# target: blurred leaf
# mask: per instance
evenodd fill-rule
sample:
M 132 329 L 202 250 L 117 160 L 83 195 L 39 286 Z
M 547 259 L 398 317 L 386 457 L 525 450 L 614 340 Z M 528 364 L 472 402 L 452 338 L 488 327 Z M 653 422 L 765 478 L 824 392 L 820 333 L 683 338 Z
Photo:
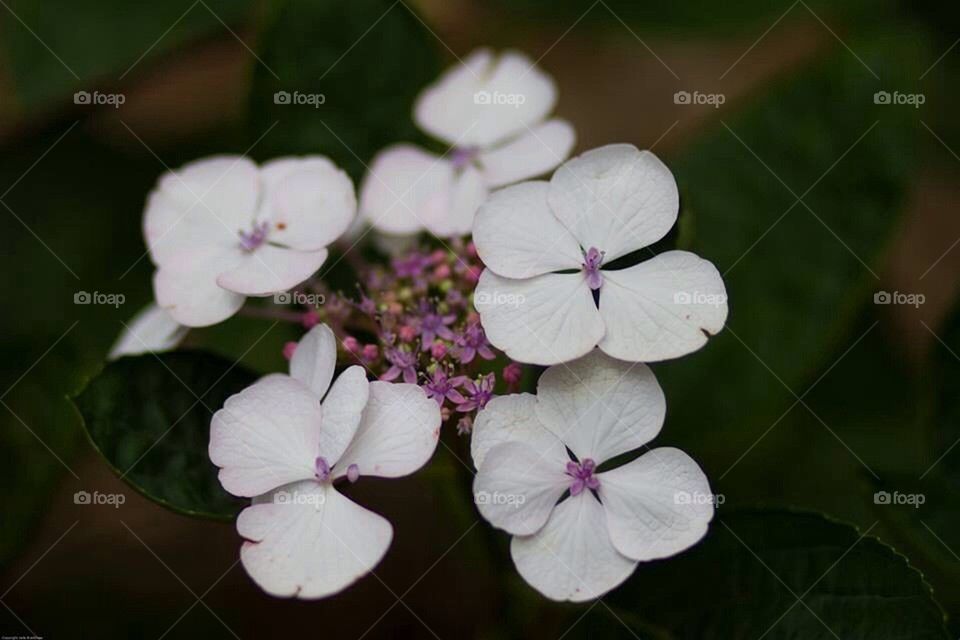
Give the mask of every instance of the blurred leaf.
M 171 509 L 188 515 L 232 518 L 247 503 L 226 493 L 217 479 L 217 469 L 208 459 L 209 429 L 212 413 L 221 408 L 226 399 L 252 383 L 257 378 L 253 372 L 228 360 L 207 353 L 190 351 L 127 357 L 107 365 L 74 400 L 84 422 L 90 439 L 118 475 L 147 497 Z
M 253 153 L 264 158 L 286 154 L 318 153 L 330 156 L 356 179 L 362 175 L 364 167 L 380 149 L 394 142 L 417 140 L 418 134 L 412 123 L 412 103 L 419 90 L 436 76 L 438 66 L 434 37 L 408 5 L 387 0 L 354 0 L 345 3 L 332 0 L 287 0 L 263 39 L 260 56 L 277 77 L 261 64 L 255 70 L 251 107 L 252 119 L 252 142 L 270 131 L 253 149 Z M 323 104 L 296 104 L 301 100 L 319 100 L 322 95 Z M 289 97 L 289 103 L 283 103 L 277 92 Z
M 748 510 L 728 513 L 713 524 L 706 539 L 692 550 L 670 559 L 641 564 L 632 579 L 603 599 L 614 609 L 668 630 L 674 639 L 721 640 L 768 638 L 772 640 L 800 638 L 806 640 L 839 638 L 941 640 L 948 638 L 941 613 L 921 575 L 899 554 L 875 538 L 817 514 L 782 510 Z
M 714 262 L 724 277 L 729 295 L 730 316 L 725 330 L 697 354 L 656 367 L 669 399 L 696 398 L 696 402 L 672 401 L 669 422 L 681 442 L 716 456 L 708 465 L 729 464 L 747 449 L 795 399 L 836 349 L 846 346 L 860 306 L 880 284 L 876 274 L 899 218 L 912 165 L 911 148 L 918 127 L 911 109 L 873 104 L 878 84 L 862 64 L 844 49 L 837 49 L 830 56 L 803 69 L 796 77 L 780 84 L 741 113 L 723 119 L 717 130 L 671 163 L 680 184 L 683 210 L 691 217 L 692 241 L 687 248 Z M 902 39 L 876 38 L 852 43 L 872 69 L 878 69 L 892 86 L 912 68 L 916 58 Z
M 217 32 L 228 33 L 224 23 L 235 25 L 248 14 L 252 3 L 248 0 L 169 0 L 162 2 L 130 2 L 126 0 L 11 0 L 1 25 L 10 70 L 17 92 L 17 101 L 23 109 L 30 110 L 51 101 L 65 99 L 76 90 L 93 91 L 97 86 L 114 84 L 129 72 L 145 69 L 150 59 L 175 48 L 192 39 Z

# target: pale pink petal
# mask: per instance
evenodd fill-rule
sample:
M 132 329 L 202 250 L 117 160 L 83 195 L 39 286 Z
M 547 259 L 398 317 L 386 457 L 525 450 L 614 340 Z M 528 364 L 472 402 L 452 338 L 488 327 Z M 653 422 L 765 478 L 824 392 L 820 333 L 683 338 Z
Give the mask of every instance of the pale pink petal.
M 175 348 L 190 329 L 180 324 L 166 311 L 155 304 L 151 303 L 140 311 L 127 325 L 110 350 L 107 360 L 113 360 L 123 356 L 165 351 Z
M 320 436 L 320 454 L 333 466 L 341 457 L 355 436 L 362 418 L 363 412 L 369 398 L 369 384 L 364 367 L 355 364 L 342 372 L 334 382 L 322 404 L 323 412 L 323 420 Z
M 193 327 L 208 326 L 223 321 L 237 312 L 244 303 L 245 297 L 220 287 L 216 282 L 217 274 L 223 270 L 235 267 L 242 259 L 240 247 L 224 249 L 213 247 L 208 247 L 204 249 L 174 256 L 171 260 L 155 272 L 153 280 L 155 298 L 159 306 L 171 315 L 174 320 L 183 325 Z
M 561 441 L 540 423 L 535 410 L 536 396 L 528 393 L 494 396 L 477 415 L 471 437 L 471 453 L 475 467 L 480 468 L 488 451 L 499 444 L 510 442 L 517 442 L 529 445 L 553 464 L 565 465 L 569 458 Z
M 318 271 L 328 256 L 328 251 L 324 249 L 313 251 L 299 251 L 265 244 L 250 252 L 243 252 L 240 261 L 234 268 L 221 272 L 217 278 L 217 283 L 225 289 L 246 295 L 263 296 L 288 290 L 305 281 Z
M 308 331 L 300 340 L 290 360 L 290 375 L 301 382 L 315 393 L 318 399 L 322 399 L 330 386 L 336 365 L 337 351 L 337 340 L 332 330 L 325 324 L 319 324 Z
M 575 133 L 572 126 L 564 120 L 554 119 L 524 131 L 516 138 L 498 147 L 480 152 L 479 158 L 485 180 L 490 189 L 518 182 L 549 173 L 569 157 L 575 142 Z

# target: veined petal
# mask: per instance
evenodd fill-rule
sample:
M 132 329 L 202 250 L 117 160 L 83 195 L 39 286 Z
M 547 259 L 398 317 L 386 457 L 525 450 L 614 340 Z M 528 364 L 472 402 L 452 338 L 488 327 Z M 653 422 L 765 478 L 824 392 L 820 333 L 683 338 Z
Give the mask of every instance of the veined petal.
M 323 421 L 320 433 L 320 454 L 332 465 L 338 461 L 353 439 L 359 426 L 364 410 L 369 398 L 369 386 L 364 367 L 355 365 L 348 368 L 335 380 L 322 404 L 323 412 Z
M 549 202 L 555 214 L 571 231 L 585 249 L 595 247 L 605 253 L 605 261 L 609 262 L 630 252 L 652 244 L 663 237 L 675 223 L 679 208 L 679 195 L 675 180 L 671 172 L 653 153 L 636 149 L 632 144 L 614 144 L 588 151 L 563 164 L 554 174 L 551 180 Z
M 556 506 L 545 526 L 533 535 L 513 537 L 511 544 L 511 555 L 520 575 L 535 589 L 551 600 L 581 602 L 600 597 L 620 584 L 633 573 L 637 563 L 619 553 L 612 544 L 607 530 L 603 508 L 590 491 L 584 491 L 578 495 L 570 497 Z
M 220 273 L 217 278 L 217 284 L 228 290 L 247 295 L 262 296 L 288 290 L 305 281 L 318 271 L 328 256 L 328 251 L 324 249 L 313 251 L 300 251 L 265 244 L 250 252 L 243 252 L 238 264 L 233 268 Z
M 159 306 L 170 314 L 177 323 L 192 327 L 208 326 L 225 320 L 238 311 L 244 302 L 245 296 L 222 288 L 216 282 L 217 274 L 223 270 L 233 268 L 242 259 L 240 247 L 232 248 L 207 247 L 203 250 L 175 256 L 155 272 L 153 280 L 155 298 Z
M 509 442 L 492 447 L 475 477 L 473 487 L 475 503 L 482 516 L 495 526 L 515 535 L 530 535 L 543 527 L 561 496 L 570 486 L 571 477 L 565 474 L 565 464 L 545 456 L 525 443 Z
M 270 241 L 284 246 L 303 251 L 314 251 L 325 248 L 345 233 L 352 223 L 358 207 L 353 184 L 347 174 L 324 156 L 303 156 L 277 159 L 267 163 L 261 168 L 261 178 L 264 184 L 263 200 L 258 218 L 271 223 Z
M 449 211 L 452 198 L 454 175 L 452 164 L 447 160 L 408 144 L 390 146 L 377 154 L 364 178 L 360 193 L 360 212 L 376 230 L 386 233 L 398 235 L 414 234 L 425 228 L 428 220 L 440 220 Z
M 320 400 L 300 382 L 284 375 L 275 374 L 266 377 L 237 394 L 230 397 L 212 418 L 209 451 L 211 461 L 220 468 L 219 479 L 224 488 L 233 495 L 249 497 L 256 496 L 288 483 L 315 477 L 315 459 L 319 454 L 320 431 L 322 414 Z
M 180 324 L 166 311 L 155 304 L 151 303 L 142 309 L 129 323 L 115 342 L 108 355 L 108 360 L 112 360 L 128 355 L 137 355 L 145 353 L 166 351 L 176 347 L 190 329 Z
M 498 275 L 509 278 L 527 278 L 565 269 L 579 269 L 583 260 L 582 253 L 576 239 L 554 216 L 547 202 L 549 183 L 541 181 L 531 181 L 504 188 L 493 193 L 478 211 L 473 229 L 473 240 L 485 265 Z
M 680 251 L 668 251 L 628 269 L 616 271 L 603 271 L 604 282 L 600 294 L 599 310 L 606 328 L 606 334 L 599 344 L 600 348 L 613 357 L 625 360 L 650 362 L 679 357 L 703 347 L 710 335 L 718 333 L 725 323 L 728 312 L 725 286 L 719 273 L 713 264 L 691 253 Z
M 553 366 L 545 371 L 538 383 L 536 410 L 540 422 L 554 433 L 581 461 L 589 457 L 599 464 L 615 456 L 638 448 L 653 439 L 663 426 L 666 410 L 665 396 L 652 371 L 643 363 L 628 363 L 614 359 L 595 349 L 590 354 L 572 362 Z
M 507 51 L 496 57 L 488 49 L 479 49 L 444 73 L 437 82 L 429 86 L 420 94 L 414 107 L 414 118 L 420 128 L 451 145 L 487 147 L 521 132 L 543 120 L 553 108 L 556 101 L 557 91 L 553 80 L 537 68 L 527 56 L 515 51 Z
M 522 443 L 530 446 L 553 464 L 564 466 L 569 459 L 562 442 L 539 422 L 535 410 L 536 396 L 528 393 L 494 396 L 477 415 L 471 437 L 471 453 L 475 467 L 479 469 L 483 462 L 488 451 L 499 444 L 510 442 Z
M 384 556 L 392 540 L 392 527 L 386 519 L 356 504 L 335 490 L 331 485 L 307 481 L 281 488 L 242 512 L 237 521 L 237 532 L 246 539 L 241 549 L 241 560 L 246 571 L 265 592 L 278 597 L 321 598 L 338 593 L 371 571 Z
M 323 399 L 329 388 L 336 367 L 337 349 L 337 340 L 332 330 L 325 324 L 319 324 L 311 329 L 301 338 L 290 360 L 289 370 L 292 377 L 298 380 L 315 393 L 318 399 Z
M 666 447 L 651 450 L 628 464 L 598 475 L 600 483 L 599 492 L 613 544 L 623 554 L 636 560 L 649 560 L 671 556 L 693 545 L 703 537 L 713 516 L 714 508 L 708 480 L 696 462 L 680 450 Z
M 490 342 L 519 362 L 547 365 L 568 361 L 584 355 L 603 337 L 604 327 L 583 274 L 546 274 L 527 279 L 511 279 L 498 276 L 487 268 L 481 275 L 474 296 L 474 304 L 481 317 L 483 327 Z
M 518 182 L 548 173 L 569 157 L 575 142 L 575 133 L 573 127 L 565 120 L 553 119 L 523 132 L 516 138 L 499 147 L 483 151 L 479 155 L 484 177 L 490 189 Z
M 345 476 L 350 465 L 356 464 L 361 476 L 400 477 L 414 472 L 429 460 L 437 445 L 441 421 L 440 409 L 435 401 L 428 398 L 422 388 L 412 384 L 376 381 L 369 383 L 369 398 L 355 436 L 335 468 L 335 477 Z

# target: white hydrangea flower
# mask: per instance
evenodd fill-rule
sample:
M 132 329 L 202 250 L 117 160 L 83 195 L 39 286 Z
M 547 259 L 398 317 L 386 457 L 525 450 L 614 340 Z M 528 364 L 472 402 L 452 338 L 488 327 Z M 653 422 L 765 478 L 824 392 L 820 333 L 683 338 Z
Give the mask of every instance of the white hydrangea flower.
M 515 360 L 548 366 L 580 357 L 596 347 L 621 360 L 651 362 L 677 357 L 696 350 L 723 327 L 728 313 L 724 282 L 714 265 L 686 251 L 667 251 L 631 267 L 612 271 L 605 266 L 618 258 L 648 246 L 662 238 L 676 222 L 680 199 L 673 174 L 654 154 L 623 143 L 594 149 L 564 163 L 549 181 L 524 182 L 495 192 L 477 213 L 472 236 L 485 267 L 473 298 L 490 342 Z
M 441 418 L 438 406 L 417 385 L 367 381 L 363 368 L 355 365 L 345 370 L 331 386 L 336 360 L 336 338 L 326 325 L 317 325 L 300 341 L 290 362 L 290 375 L 272 374 L 230 398 L 212 419 L 209 453 L 211 461 L 220 468 L 219 479 L 224 488 L 233 495 L 253 498 L 253 504 L 238 515 L 237 530 L 242 537 L 241 562 L 252 579 L 271 596 L 317 598 L 336 594 L 373 569 L 383 557 L 392 540 L 392 526 L 385 518 L 352 502 L 334 488 L 337 481 L 355 482 L 361 476 L 399 477 L 416 471 L 431 458 L 438 441 Z
M 314 274 L 328 257 L 327 247 L 350 227 L 357 209 L 354 188 L 347 175 L 324 156 L 278 158 L 260 167 L 244 156 L 219 156 L 195 161 L 162 176 L 148 198 L 144 219 L 144 233 L 151 257 L 157 268 L 153 279 L 156 300 L 178 323 L 189 326 L 207 326 L 227 319 L 243 305 L 246 296 L 265 296 L 292 288 Z
M 421 129 L 452 148 L 442 158 L 410 144 L 398 144 L 381 151 L 373 161 L 361 189 L 360 214 L 379 231 L 394 235 L 410 235 L 426 229 L 440 238 L 469 234 L 476 210 L 492 189 L 547 173 L 569 156 L 576 138 L 571 124 L 559 119 L 546 119 L 556 104 L 557 91 L 553 80 L 534 66 L 533 62 L 521 52 L 507 51 L 498 56 L 487 49 L 478 49 L 447 71 L 419 95 L 414 108 L 414 120 Z
M 108 360 L 114 360 L 123 356 L 165 351 L 175 348 L 187 334 L 189 328 L 177 323 L 170 314 L 155 304 L 151 303 L 138 312 L 117 338 L 108 355 Z
M 495 526 L 513 534 L 510 553 L 521 576 L 543 595 L 554 600 L 583 601 L 596 598 L 618 586 L 632 574 L 638 562 L 671 556 L 695 544 L 706 532 L 714 510 L 708 481 L 696 462 L 680 450 L 667 447 L 652 449 L 623 466 L 597 473 L 597 466 L 619 455 L 640 448 L 659 434 L 665 415 L 665 396 L 648 366 L 617 361 L 596 350 L 571 364 L 550 367 L 540 378 L 536 396 L 524 393 L 493 398 L 477 417 L 471 445 L 474 462 L 478 469 L 474 484 L 475 499 L 482 515 Z M 571 461 L 567 448 L 577 457 Z

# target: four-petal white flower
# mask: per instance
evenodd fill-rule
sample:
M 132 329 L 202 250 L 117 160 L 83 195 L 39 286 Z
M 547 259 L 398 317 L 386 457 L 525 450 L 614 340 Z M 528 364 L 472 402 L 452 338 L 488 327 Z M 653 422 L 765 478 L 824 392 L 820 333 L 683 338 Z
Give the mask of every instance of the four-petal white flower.
M 289 289 L 306 280 L 318 270 L 328 256 L 327 247 L 350 227 L 356 212 L 356 200 L 353 184 L 346 174 L 325 157 L 280 158 L 259 167 L 247 158 L 239 156 L 219 156 L 195 161 L 162 176 L 148 198 L 144 219 L 144 233 L 151 257 L 157 268 L 153 279 L 156 302 L 183 326 L 207 326 L 227 319 L 243 305 L 246 296 L 264 296 Z
M 495 526 L 513 534 L 510 553 L 519 572 L 526 581 L 549 599 L 579 601 L 597 598 L 622 583 L 633 572 L 638 562 L 671 556 L 695 544 L 706 532 L 714 511 L 708 481 L 696 462 L 680 450 L 668 447 L 652 449 L 625 465 L 598 473 L 597 467 L 617 456 L 641 448 L 658 434 L 665 416 L 665 396 L 648 366 L 621 362 L 596 351 L 567 365 L 551 366 L 540 378 L 536 396 L 527 393 L 496 397 L 479 413 L 473 432 L 472 455 L 478 470 L 474 484 L 475 499 L 482 515 Z M 577 456 L 572 461 L 566 450 Z
M 530 181 L 496 191 L 477 212 L 472 238 L 486 267 L 480 278 L 474 300 L 489 341 L 517 361 L 546 365 L 577 359 L 596 347 L 621 360 L 649 362 L 678 357 L 697 349 L 722 328 L 727 318 L 726 291 L 720 274 L 711 263 L 685 251 L 667 251 L 634 266 L 617 270 L 605 268 L 610 262 L 659 241 L 676 222 L 680 199 L 672 173 L 654 154 L 622 143 L 591 150 L 563 164 L 549 181 Z
M 275 596 L 318 598 L 338 593 L 367 573 L 380 561 L 392 541 L 392 527 L 386 519 L 352 502 L 333 487 L 336 480 L 356 481 L 361 476 L 399 477 L 416 471 L 430 459 L 438 442 L 441 415 L 438 407 L 417 385 L 367 381 L 363 368 L 355 365 L 345 370 L 331 386 L 336 360 L 336 338 L 326 325 L 317 325 L 300 341 L 290 362 L 290 375 L 271 374 L 229 399 L 212 419 L 209 456 L 220 469 L 219 481 L 230 494 L 253 498 L 253 504 L 239 515 L 236 529 L 245 540 L 240 557 L 247 572 L 265 591 Z
M 361 188 L 360 212 L 377 230 L 391 235 L 410 235 L 425 229 L 439 237 L 469 234 L 476 210 L 492 189 L 547 173 L 569 156 L 574 144 L 574 130 L 568 122 L 557 119 L 545 120 L 555 105 L 557 93 L 553 80 L 535 67 L 533 62 L 521 53 L 509 50 L 496 57 L 489 49 L 476 50 L 420 93 L 414 108 L 414 119 L 421 129 L 452 147 L 442 158 L 410 144 L 397 144 L 380 152 L 375 158 Z

